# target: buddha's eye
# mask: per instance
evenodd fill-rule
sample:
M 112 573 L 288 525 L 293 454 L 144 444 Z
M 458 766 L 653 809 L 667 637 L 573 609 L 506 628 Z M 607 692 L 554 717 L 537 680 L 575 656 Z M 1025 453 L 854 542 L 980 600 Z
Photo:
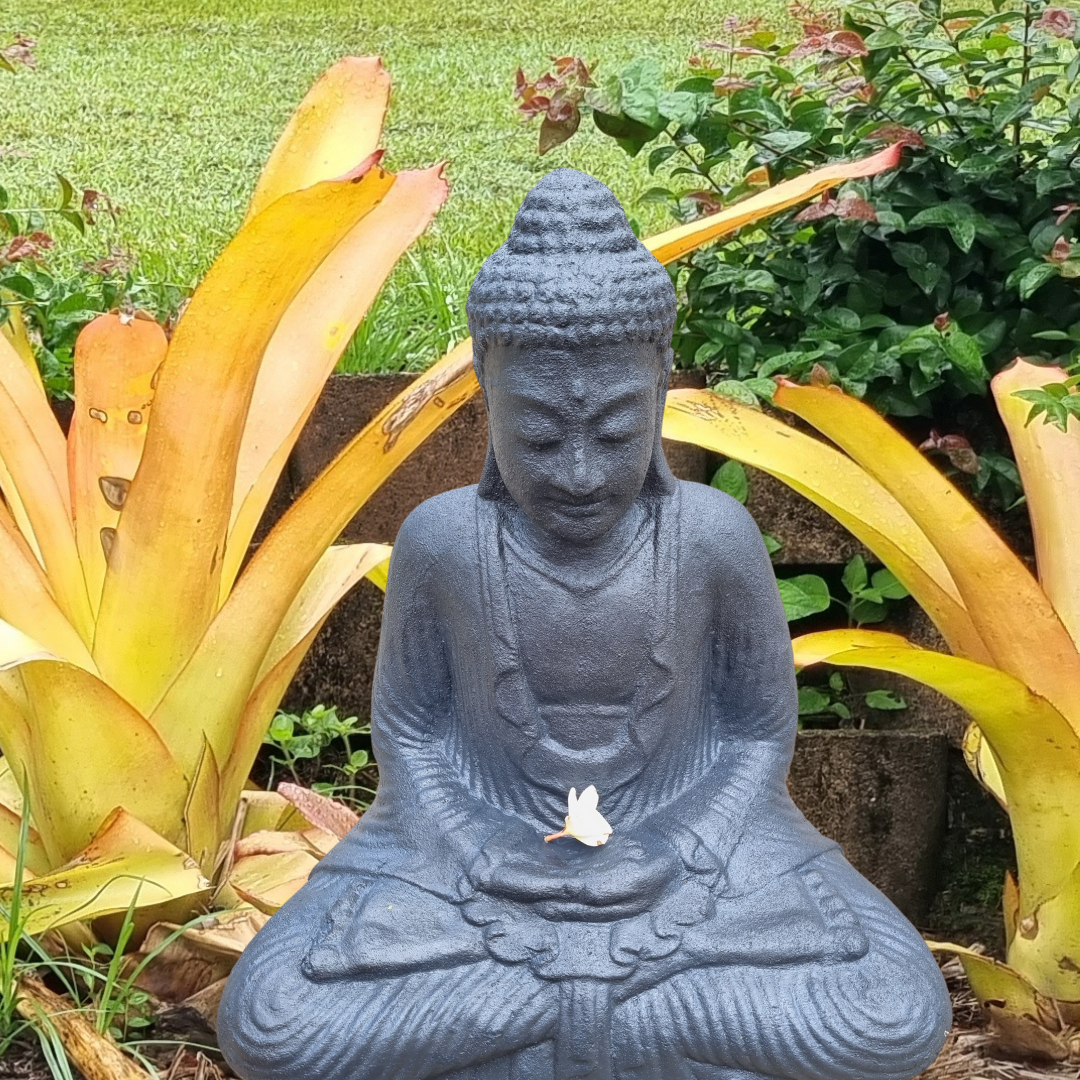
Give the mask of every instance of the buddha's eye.
M 626 444 L 642 434 L 640 425 L 636 424 L 630 425 L 623 424 L 619 425 L 612 424 L 603 426 L 597 431 L 597 438 L 604 443 L 616 445 Z
M 542 430 L 525 430 L 520 433 L 520 438 L 527 448 L 536 452 L 544 452 L 555 448 L 561 443 L 561 436 L 554 431 Z

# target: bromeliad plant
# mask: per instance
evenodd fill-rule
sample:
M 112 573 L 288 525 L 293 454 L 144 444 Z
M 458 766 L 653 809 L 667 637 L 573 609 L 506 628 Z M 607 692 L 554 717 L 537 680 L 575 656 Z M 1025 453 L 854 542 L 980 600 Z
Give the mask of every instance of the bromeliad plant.
M 857 629 L 811 634 L 794 641 L 796 665 L 859 666 L 906 676 L 936 689 L 961 705 L 974 720 L 965 742 L 970 764 L 1010 814 L 1019 871 L 1005 882 L 1006 965 L 956 947 L 975 990 L 1014 1047 L 1063 1059 L 1071 1051 L 1063 1025 L 1080 1021 L 1080 564 L 1075 541 L 1080 531 L 1080 430 L 1027 422 L 1030 405 L 1020 394 L 1068 378 L 1064 370 L 1018 361 L 995 377 L 991 387 L 1021 472 L 1036 543 L 1037 579 L 952 483 L 869 406 L 837 388 L 780 382 L 774 403 L 819 430 L 835 447 L 746 405 L 708 391 L 679 390 L 670 394 L 664 430 L 666 437 L 697 443 L 770 473 L 824 508 L 875 553 L 934 620 L 953 655 L 921 649 L 897 635 Z
M 240 575 L 257 523 L 323 383 L 399 257 L 426 227 L 448 194 L 441 166 L 393 175 L 380 168 L 378 142 L 391 84 L 378 58 L 341 61 L 318 82 L 291 120 L 261 176 L 244 225 L 199 286 L 171 338 L 148 316 L 107 313 L 88 324 L 75 345 L 75 415 L 66 440 L 49 407 L 34 358 L 0 336 L 0 735 L 5 765 L 0 791 L 0 876 L 12 879 L 20 817 L 30 815 L 25 867 L 38 878 L 25 902 L 41 915 L 35 929 L 125 909 L 136 894 L 140 905 L 202 895 L 236 813 L 242 787 L 284 689 L 336 600 L 389 555 L 383 545 L 331 546 L 346 521 L 412 448 L 460 402 L 436 368 L 418 390 L 387 408 L 286 515 Z

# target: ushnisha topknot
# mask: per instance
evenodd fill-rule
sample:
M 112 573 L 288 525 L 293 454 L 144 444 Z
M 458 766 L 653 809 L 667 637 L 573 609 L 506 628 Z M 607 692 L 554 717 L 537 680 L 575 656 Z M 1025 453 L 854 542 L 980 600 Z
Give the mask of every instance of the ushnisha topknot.
M 635 236 L 617 199 L 603 183 L 575 169 L 557 169 L 544 176 L 527 195 L 520 208 L 506 243 L 485 261 L 470 290 L 467 306 L 468 326 L 474 341 L 474 363 L 481 378 L 484 355 L 492 344 L 531 344 L 572 349 L 617 340 L 655 343 L 661 363 L 670 364 L 670 340 L 676 313 L 675 291 L 667 271 Z

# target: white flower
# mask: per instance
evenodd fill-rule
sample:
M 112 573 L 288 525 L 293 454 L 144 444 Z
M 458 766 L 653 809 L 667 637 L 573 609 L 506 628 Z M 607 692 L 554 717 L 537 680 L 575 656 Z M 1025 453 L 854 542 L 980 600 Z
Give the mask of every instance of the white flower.
M 614 830 L 598 811 L 598 794 L 595 785 L 589 785 L 578 798 L 575 788 L 570 790 L 568 800 L 568 814 L 565 819 L 565 826 L 563 830 L 545 837 L 545 842 L 564 837 L 571 837 L 588 846 L 603 846 Z

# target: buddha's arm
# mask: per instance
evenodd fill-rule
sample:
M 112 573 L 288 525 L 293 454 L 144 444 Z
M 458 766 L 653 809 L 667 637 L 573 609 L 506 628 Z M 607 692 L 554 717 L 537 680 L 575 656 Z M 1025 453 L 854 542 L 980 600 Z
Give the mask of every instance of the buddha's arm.
M 712 762 L 705 775 L 649 822 L 681 848 L 686 847 L 684 829 L 691 829 L 724 864 L 743 834 L 754 807 L 784 787 L 797 729 L 797 692 L 789 631 L 769 558 L 756 523 L 742 506 L 719 492 L 708 490 L 707 497 L 714 528 L 708 539 L 698 538 L 696 569 L 706 572 L 713 613 L 712 674 L 708 719 Z
M 373 825 L 389 823 L 395 843 L 420 853 L 450 873 L 460 873 L 494 830 L 513 828 L 516 821 L 472 794 L 453 761 L 456 727 L 452 704 L 451 674 L 444 643 L 444 629 L 453 612 L 445 609 L 452 601 L 454 538 L 447 538 L 454 521 L 445 511 L 425 503 L 409 516 L 399 533 L 392 557 L 373 689 L 373 743 L 380 770 L 380 797 L 370 813 Z

